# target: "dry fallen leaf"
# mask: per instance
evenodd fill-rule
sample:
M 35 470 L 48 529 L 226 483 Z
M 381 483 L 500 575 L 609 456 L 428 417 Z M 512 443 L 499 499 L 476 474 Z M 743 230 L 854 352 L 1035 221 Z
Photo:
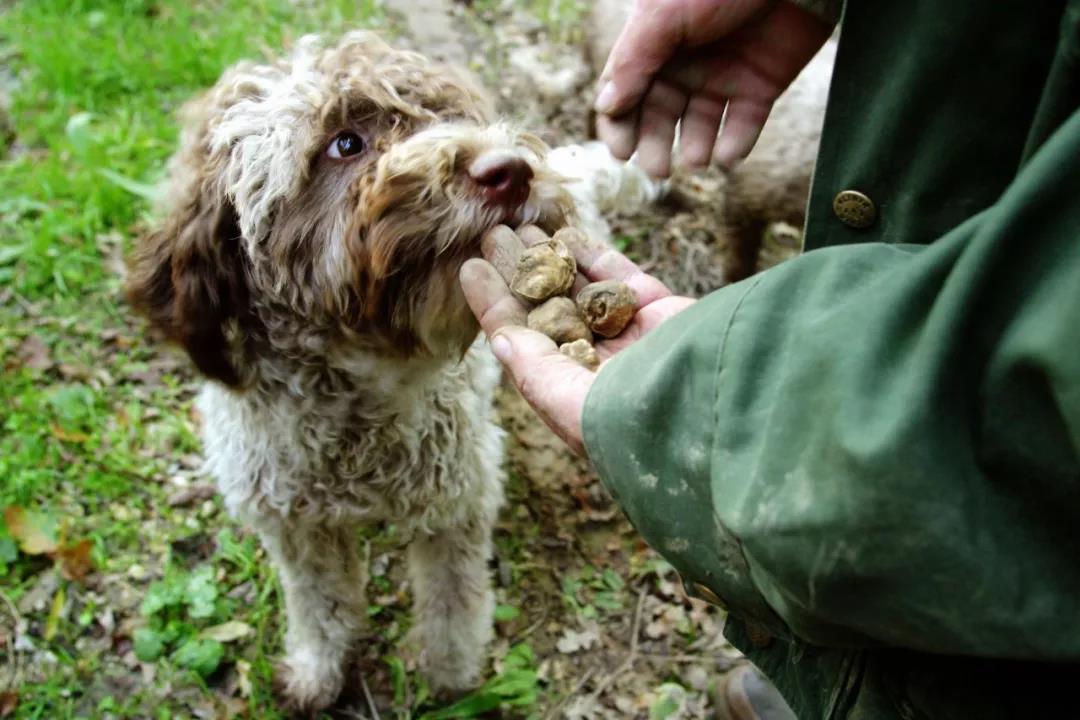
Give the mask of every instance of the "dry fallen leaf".
M 654 619 L 646 624 L 644 629 L 645 635 L 651 639 L 659 639 L 670 635 L 686 625 L 687 618 L 686 613 L 682 606 L 673 604 L 667 604 L 658 608 L 658 612 Z
M 64 579 L 81 582 L 94 566 L 90 556 L 93 546 L 92 542 L 88 539 L 72 542 L 64 542 L 61 530 L 61 541 L 57 540 L 51 523 L 45 515 L 28 511 L 19 506 L 8 506 L 2 513 L 9 532 L 23 553 L 30 555 L 46 555 L 56 563 Z
M 60 363 L 57 368 L 60 374 L 65 380 L 72 381 L 77 381 L 86 380 L 90 378 L 92 374 L 92 369 L 84 365 L 69 363 Z
M 558 651 L 564 654 L 572 654 L 581 650 L 588 650 L 599 639 L 597 633 L 592 629 L 586 629 L 582 631 L 577 631 L 571 628 L 567 628 L 556 644 Z
M 254 631 L 250 625 L 241 621 L 228 621 L 205 629 L 199 635 L 204 639 L 215 640 L 219 642 L 226 643 L 234 641 L 251 635 Z
M 48 370 L 54 365 L 49 348 L 44 341 L 34 335 L 28 335 L 23 341 L 16 352 L 16 358 L 23 367 L 33 370 L 44 371 Z
M 214 486 L 206 484 L 196 484 L 183 487 L 170 495 L 167 502 L 170 507 L 182 507 L 214 497 L 216 490 Z
M 67 580 L 82 581 L 93 568 L 93 562 L 90 556 L 93 544 L 88 538 L 74 543 L 68 543 L 60 547 L 53 555 L 60 568 L 62 576 Z
M 0 718 L 6 718 L 13 714 L 19 704 L 17 692 L 11 691 L 0 693 Z
M 85 433 L 77 431 L 69 431 L 55 423 L 51 423 L 50 428 L 53 436 L 62 441 L 81 443 L 89 440 L 90 436 Z
M 253 689 L 251 677 L 251 668 L 250 663 L 244 660 L 237 660 L 235 665 L 238 675 L 238 689 L 241 697 L 246 698 L 250 697 Z
M 4 519 L 9 532 L 24 553 L 31 555 L 49 554 L 55 552 L 58 546 L 56 540 L 49 527 L 45 517 L 39 514 L 29 512 L 18 506 L 10 506 L 4 509 Z

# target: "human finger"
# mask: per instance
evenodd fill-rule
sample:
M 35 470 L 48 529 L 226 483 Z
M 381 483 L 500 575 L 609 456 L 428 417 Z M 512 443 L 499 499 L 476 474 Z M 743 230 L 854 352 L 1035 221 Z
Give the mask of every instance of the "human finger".
M 484 260 L 474 258 L 465 262 L 459 273 L 460 282 L 467 302 L 486 335 L 491 336 L 500 329 L 511 325 L 522 326 L 526 325 L 528 312 L 526 306 L 513 295 L 505 282 L 493 265 Z
M 615 118 L 604 115 L 596 115 L 596 127 L 597 137 L 606 145 L 613 156 L 620 160 L 628 160 L 633 154 L 637 145 L 638 113 L 634 112 Z
M 597 113 L 614 117 L 628 112 L 640 102 L 655 75 L 681 44 L 683 32 L 680 13 L 673 13 L 659 3 L 638 2 L 631 13 L 612 48 L 600 77 L 599 90 L 594 107 Z
M 596 375 L 562 353 L 551 339 L 541 333 L 521 327 L 506 326 L 490 338 L 493 352 L 507 370 L 511 379 L 522 395 L 549 427 L 565 441 L 577 454 L 584 454 L 581 426 L 581 418 L 586 397 Z
M 715 162 L 722 167 L 730 168 L 748 155 L 756 143 L 771 110 L 772 102 L 748 97 L 733 97 L 728 103 L 719 137 L 716 141 L 712 155 Z
M 670 291 L 662 282 L 641 270 L 638 265 L 606 243 L 586 237 L 569 237 L 566 243 L 575 257 L 579 272 L 590 282 L 605 280 L 615 280 L 624 282 L 633 290 L 637 300 L 637 307 L 641 308 L 661 298 L 671 295 Z
M 484 257 L 496 270 L 507 285 L 511 282 L 519 259 L 524 249 L 522 241 L 514 231 L 505 225 L 499 225 L 486 232 L 481 240 L 481 251 Z
M 683 116 L 680 127 L 678 162 L 681 166 L 691 168 L 700 168 L 708 165 L 718 136 L 727 99 L 719 95 L 714 95 L 703 90 L 691 96 Z
M 636 163 L 651 176 L 659 178 L 666 177 L 670 174 L 671 156 L 677 124 L 687 106 L 687 93 L 678 86 L 668 82 L 658 81 L 653 83 L 643 100 L 639 125 Z
M 536 225 L 529 224 L 521 227 L 516 231 L 518 236 L 525 247 L 531 247 L 538 244 L 546 242 L 552 238 L 549 235 Z

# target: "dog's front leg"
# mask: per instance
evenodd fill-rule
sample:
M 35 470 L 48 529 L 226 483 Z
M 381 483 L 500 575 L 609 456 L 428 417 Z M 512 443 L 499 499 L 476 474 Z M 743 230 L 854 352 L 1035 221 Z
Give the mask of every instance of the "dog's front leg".
M 491 521 L 474 518 L 467 526 L 418 534 L 409 546 L 409 573 L 414 595 L 414 628 L 411 640 L 420 646 L 421 670 L 435 692 L 450 694 L 473 688 L 478 681 L 485 657 L 485 649 L 492 636 L 494 598 L 487 565 L 491 550 Z
M 366 573 L 358 555 L 354 529 L 350 527 L 308 524 L 276 517 L 263 519 L 257 525 L 264 544 L 277 569 L 284 590 L 287 616 L 286 653 L 279 666 L 276 678 L 277 691 L 290 710 L 301 713 L 313 713 L 332 704 L 343 689 L 346 655 L 363 629 L 366 613 L 365 589 Z

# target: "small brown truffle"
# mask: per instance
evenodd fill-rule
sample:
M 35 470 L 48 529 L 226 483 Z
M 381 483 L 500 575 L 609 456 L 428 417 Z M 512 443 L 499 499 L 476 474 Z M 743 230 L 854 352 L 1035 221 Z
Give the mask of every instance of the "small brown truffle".
M 634 316 L 636 309 L 636 298 L 632 290 L 624 282 L 613 280 L 606 280 L 589 284 L 581 290 L 577 297 L 577 306 L 589 327 L 594 332 L 606 338 L 611 338 L 620 334 Z
M 573 285 L 577 269 L 574 257 L 562 242 L 555 237 L 547 241 L 525 249 L 518 260 L 510 286 L 513 292 L 523 298 L 532 302 L 541 302 L 553 296 L 565 294 Z
M 583 339 L 579 339 L 569 343 L 562 344 L 559 348 L 561 353 L 569 357 L 590 371 L 594 371 L 599 367 L 600 361 L 597 353 L 594 347 L 587 341 Z
M 591 342 L 593 337 L 585 322 L 579 314 L 576 306 L 573 301 L 565 297 L 553 297 L 529 312 L 527 319 L 527 324 L 530 329 L 543 333 L 560 345 L 581 339 Z

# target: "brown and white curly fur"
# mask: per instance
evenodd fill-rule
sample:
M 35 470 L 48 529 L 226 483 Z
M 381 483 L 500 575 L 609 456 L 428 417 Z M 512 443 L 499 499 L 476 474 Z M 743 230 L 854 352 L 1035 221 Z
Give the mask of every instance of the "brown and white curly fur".
M 345 685 L 345 662 L 365 623 L 365 570 L 358 557 L 354 530 L 362 523 L 390 521 L 412 535 L 408 555 L 421 667 L 434 688 L 454 692 L 477 682 L 491 633 L 493 598 L 487 570 L 491 528 L 502 499 L 502 433 L 492 421 L 491 399 L 499 375 L 458 286 L 463 260 L 478 254 L 481 233 L 499 223 L 535 223 L 551 231 L 579 217 L 596 224 L 596 207 L 619 197 L 631 204 L 653 191 L 645 180 L 601 157 L 578 178 L 566 179 L 597 147 L 563 149 L 550 154 L 536 137 L 492 121 L 488 102 L 468 80 L 413 53 L 393 49 L 368 33 L 352 33 L 331 47 L 305 37 L 288 58 L 269 64 L 242 63 L 227 71 L 215 87 L 186 107 L 181 145 L 170 164 L 163 219 L 133 253 L 128 284 L 131 303 L 186 352 L 208 379 L 198 398 L 207 471 L 215 477 L 230 513 L 257 530 L 286 591 L 287 632 L 278 681 L 285 700 L 296 710 L 311 711 L 331 705 Z M 523 191 L 502 193 L 503 169 L 518 171 Z

